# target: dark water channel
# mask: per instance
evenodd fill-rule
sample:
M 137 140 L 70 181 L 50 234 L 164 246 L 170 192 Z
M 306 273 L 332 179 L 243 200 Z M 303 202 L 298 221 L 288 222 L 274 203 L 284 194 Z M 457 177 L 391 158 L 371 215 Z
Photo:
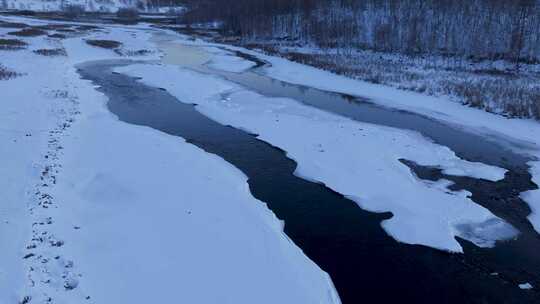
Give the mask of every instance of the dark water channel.
M 534 187 L 526 170 L 526 158 L 481 137 L 448 127 L 426 118 L 421 119 L 432 132 L 425 135 L 437 142 L 451 147 L 461 157 L 501 166 L 510 169 L 505 180 L 496 183 L 468 178 L 444 176 L 435 168 L 423 168 L 404 161 L 419 177 L 427 179 L 447 178 L 454 181 L 456 189 L 466 188 L 473 193 L 473 199 L 512 224 L 522 232 L 516 240 L 499 243 L 493 249 L 482 249 L 460 239 L 466 254 L 451 254 L 425 247 L 398 243 L 382 230 L 379 222 L 392 216 L 390 213 L 380 214 L 364 211 L 353 202 L 319 184 L 307 181 L 293 175 L 297 163 L 286 157 L 285 153 L 243 131 L 218 124 L 198 112 L 193 105 L 183 104 L 164 90 L 143 85 L 134 78 L 112 72 L 113 68 L 131 63 L 127 61 L 98 61 L 79 66 L 79 72 L 83 78 L 93 81 L 109 99 L 108 108 L 124 122 L 152 127 L 165 133 L 182 137 L 206 151 L 220 156 L 247 174 L 252 195 L 266 203 L 279 218 L 285 220 L 285 232 L 307 255 L 332 277 L 343 303 L 384 303 L 398 301 L 405 303 L 540 303 L 540 296 L 536 290 L 523 291 L 516 287 L 518 283 L 529 282 L 535 286 L 540 285 L 540 239 L 525 219 L 530 209 L 516 196 L 520 191 Z M 369 104 L 367 112 L 350 109 L 365 104 L 350 97 L 345 101 L 337 100 L 343 96 L 262 79 L 266 77 L 249 71 L 255 76 L 240 74 L 234 81 L 266 95 L 292 97 L 306 103 L 360 120 L 416 130 L 413 114 L 383 109 L 389 116 L 368 112 L 382 109 Z M 452 136 L 462 136 L 463 145 L 454 140 Z M 477 142 L 483 150 L 475 151 Z M 248 77 L 255 77 L 253 84 Z M 441 131 L 439 135 L 433 124 Z

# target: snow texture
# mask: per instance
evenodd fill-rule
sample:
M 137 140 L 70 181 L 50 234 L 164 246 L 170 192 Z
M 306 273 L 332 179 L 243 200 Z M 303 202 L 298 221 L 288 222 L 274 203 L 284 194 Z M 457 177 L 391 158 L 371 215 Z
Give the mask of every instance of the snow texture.
M 283 225 L 264 204 L 250 195 L 245 175 L 222 159 L 198 149 L 181 138 L 169 136 L 152 129 L 122 123 L 106 109 L 107 98 L 77 74 L 75 64 L 90 60 L 120 58 L 116 52 L 87 45 L 83 40 L 88 38 L 120 40 L 126 49 L 148 49 L 154 52 L 133 59 L 155 60 L 157 55 L 146 31 L 133 28 L 105 27 L 100 31 L 86 36 L 59 40 L 40 37 L 23 39 L 30 44 L 27 50 L 1 51 L 0 62 L 22 76 L 0 82 L 2 97 L 0 140 L 0 169 L 3 173 L 0 182 L 2 204 L 0 208 L 0 303 L 114 303 L 157 303 L 164 302 L 193 303 L 341 303 L 328 275 L 310 260 L 283 232 Z M 48 57 L 32 53 L 35 48 L 65 47 L 68 56 Z

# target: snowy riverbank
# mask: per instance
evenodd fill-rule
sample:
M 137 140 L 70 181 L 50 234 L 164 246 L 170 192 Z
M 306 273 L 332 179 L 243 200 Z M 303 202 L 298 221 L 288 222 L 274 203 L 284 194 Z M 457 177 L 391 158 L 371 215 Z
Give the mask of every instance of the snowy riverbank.
M 221 159 L 192 146 L 179 138 L 120 122 L 105 107 L 107 99 L 88 81 L 81 80 L 74 65 L 89 60 L 126 58 L 127 51 L 147 50 L 144 55 L 131 57 L 138 60 L 156 60 L 157 50 L 149 41 L 150 33 L 136 28 L 98 27 L 88 32 L 67 33 L 65 38 L 41 36 L 23 39 L 28 45 L 23 49 L 2 52 L 0 63 L 20 74 L 17 78 L 0 81 L 3 103 L 0 112 L 4 122 L 0 135 L 5 143 L 0 150 L 4 172 L 0 185 L 4 190 L 1 216 L 0 245 L 3 249 L 0 261 L 0 302 L 106 303 L 111 301 L 137 303 L 176 301 L 190 303 L 339 303 L 339 299 L 327 274 L 305 256 L 283 233 L 282 224 L 263 203 L 253 198 L 249 192 L 244 175 Z M 89 46 L 84 39 L 119 41 L 122 45 L 119 51 Z M 35 49 L 65 49 L 65 56 L 45 56 L 34 53 Z M 5 27 L 0 34 L 13 30 Z M 27 18 L 18 21 L 31 23 Z

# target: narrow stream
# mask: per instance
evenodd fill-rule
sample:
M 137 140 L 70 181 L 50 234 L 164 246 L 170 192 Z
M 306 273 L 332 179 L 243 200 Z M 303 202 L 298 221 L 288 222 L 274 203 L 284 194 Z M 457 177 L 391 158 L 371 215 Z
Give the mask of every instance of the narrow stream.
M 532 186 L 525 164 L 527 158 L 479 137 L 443 125 L 431 120 L 425 120 L 426 128 L 434 128 L 428 124 L 437 124 L 440 132 L 449 134 L 438 137 L 423 133 L 437 142 L 451 147 L 460 157 L 500 165 L 512 169 L 505 180 L 495 183 L 467 178 L 456 179 L 456 188 L 466 188 L 473 193 L 473 199 L 516 226 L 522 232 L 517 240 L 497 244 L 493 249 L 480 249 L 461 239 L 466 254 L 451 254 L 426 247 L 398 243 L 382 230 L 379 222 L 390 217 L 390 213 L 378 214 L 364 211 L 353 202 L 319 184 L 307 181 L 293 175 L 297 163 L 286 157 L 285 153 L 257 139 L 252 135 L 236 129 L 218 124 L 196 111 L 194 106 L 181 103 L 164 90 L 143 85 L 134 78 L 112 72 L 113 68 L 132 63 L 128 61 L 99 61 L 80 65 L 79 72 L 83 78 L 93 81 L 109 99 L 108 108 L 124 122 L 151 127 L 166 133 L 182 137 L 206 151 L 220 156 L 244 172 L 249 178 L 248 182 L 253 195 L 266 203 L 277 216 L 285 221 L 285 232 L 307 255 L 332 277 L 343 303 L 382 303 L 398 301 L 408 303 L 538 303 L 540 298 L 537 290 L 523 291 L 516 284 L 527 281 L 538 287 L 540 240 L 524 218 L 529 209 L 515 194 Z M 347 109 L 339 110 L 343 101 L 329 93 L 263 79 L 264 75 L 248 72 L 256 76 L 240 74 L 223 76 L 266 95 L 291 97 L 318 107 L 348 116 L 357 113 Z M 386 125 L 399 123 L 415 126 L 413 114 L 383 109 L 388 114 L 365 114 L 366 120 L 375 119 Z M 422 168 L 403 160 L 420 178 L 437 179 L 444 177 L 434 168 Z M 459 141 L 445 142 L 447 136 L 451 139 L 458 135 L 468 144 L 460 145 Z M 466 147 L 477 143 L 487 150 L 477 150 Z M 497 189 L 496 194 L 484 194 L 482 189 Z M 364 103 L 346 100 L 351 106 Z M 395 125 L 402 128 L 417 129 Z

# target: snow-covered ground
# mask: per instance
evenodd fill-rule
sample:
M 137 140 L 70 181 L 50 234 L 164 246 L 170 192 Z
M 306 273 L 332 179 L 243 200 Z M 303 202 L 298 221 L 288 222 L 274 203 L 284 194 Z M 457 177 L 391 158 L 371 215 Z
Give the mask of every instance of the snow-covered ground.
M 540 127 L 536 121 L 506 119 L 445 100 L 358 81 L 256 52 L 201 42 L 173 34 L 162 37 L 145 25 L 135 27 L 103 26 L 99 29 L 71 34 L 65 39 L 41 37 L 21 38 L 30 45 L 27 49 L 15 51 L 0 50 L 0 64 L 21 74 L 13 79 L 0 80 L 0 91 L 2 98 L 0 140 L 1 199 L 0 218 L 0 303 L 47 302 L 50 296 L 55 303 L 104 302 L 150 303 L 157 302 L 204 303 L 340 303 L 329 276 L 311 261 L 283 232 L 283 225 L 261 201 L 251 196 L 244 174 L 220 158 L 205 152 L 177 137 L 169 136 L 148 128 L 122 123 L 105 108 L 107 98 L 88 81 L 79 78 L 75 65 L 92 60 L 128 58 L 148 61 L 116 69 L 120 72 L 139 77 L 144 83 L 166 89 L 183 103 L 197 103 L 197 110 L 218 122 L 258 134 L 258 138 L 286 151 L 298 164 L 296 175 L 321 183 L 355 201 L 360 207 L 372 211 L 390 211 L 395 215 L 383 223 L 383 228 L 398 241 L 458 252 L 463 250 L 454 237 L 462 237 L 481 247 L 492 247 L 496 241 L 515 237 L 517 230 L 468 198 L 469 193 L 448 190 L 449 181 L 429 182 L 419 179 L 399 159 L 441 168 L 446 174 L 498 180 L 504 177 L 505 169 L 461 160 L 449 149 L 429 141 L 417 133 L 358 122 L 304 105 L 288 98 L 267 98 L 216 76 L 196 72 L 191 68 L 203 64 L 213 69 L 240 73 L 254 64 L 235 56 L 234 50 L 241 50 L 273 64 L 265 72 L 273 78 L 328 90 L 364 96 L 381 105 L 415 112 L 496 138 L 505 138 L 524 143 L 529 153 L 540 156 L 538 150 Z M 530 220 L 540 232 L 540 190 L 521 194 L 533 211 Z M 83 39 L 117 40 L 123 44 L 118 51 L 89 46 Z M 49 57 L 32 52 L 38 49 L 65 49 L 67 56 Z M 535 183 L 540 183 L 540 162 L 530 162 Z M 41 24 L 26 18 L 0 17 L 4 20 Z M 14 38 L 5 34 L 13 29 L 0 29 L 0 38 Z
M 329 276 L 312 262 L 283 233 L 282 224 L 264 204 L 251 196 L 244 175 L 226 162 L 187 143 L 181 138 L 168 136 L 152 129 L 125 124 L 116 119 L 105 107 L 107 99 L 89 82 L 79 78 L 74 65 L 88 60 L 124 58 L 115 52 L 87 45 L 82 39 L 113 39 L 122 42 L 125 50 L 156 50 L 149 40 L 149 33 L 135 28 L 104 27 L 100 30 L 64 39 L 51 39 L 44 36 L 23 39 L 30 44 L 26 50 L 0 51 L 0 64 L 22 74 L 16 78 L 0 81 L 2 101 L 0 139 L 1 196 L 0 219 L 0 303 L 125 303 L 177 302 L 182 303 L 340 303 Z M 36 54 L 32 50 L 64 48 L 68 56 L 49 57 Z M 157 53 L 153 52 L 133 59 L 156 60 Z M 10 30 L 0 28 L 0 36 Z

